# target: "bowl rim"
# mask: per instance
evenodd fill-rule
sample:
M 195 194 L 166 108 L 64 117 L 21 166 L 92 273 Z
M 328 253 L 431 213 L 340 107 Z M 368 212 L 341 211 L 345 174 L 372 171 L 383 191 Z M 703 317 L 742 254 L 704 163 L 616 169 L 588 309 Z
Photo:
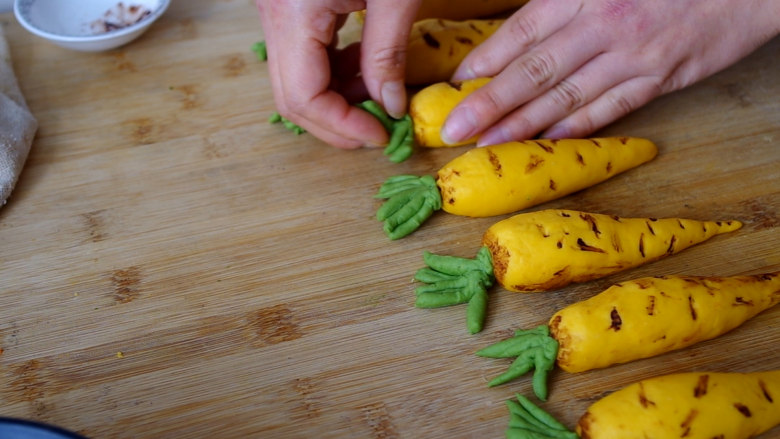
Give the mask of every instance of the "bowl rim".
M 78 36 L 60 34 L 47 31 L 40 28 L 31 23 L 27 19 L 22 13 L 20 4 L 24 0 L 14 0 L 13 10 L 17 21 L 26 29 L 34 34 L 47 39 L 70 43 L 87 42 L 93 42 L 118 38 L 131 34 L 150 25 L 155 21 L 166 11 L 170 4 L 170 0 L 159 0 L 159 6 L 146 18 L 132 25 L 119 29 L 99 34 Z M 25 0 L 32 5 L 34 0 Z
M 0 428 L 11 427 L 19 427 L 32 430 L 34 432 L 45 432 L 56 435 L 64 439 L 86 439 L 85 437 L 74 432 L 58 426 L 30 419 L 16 418 L 12 417 L 0 416 Z

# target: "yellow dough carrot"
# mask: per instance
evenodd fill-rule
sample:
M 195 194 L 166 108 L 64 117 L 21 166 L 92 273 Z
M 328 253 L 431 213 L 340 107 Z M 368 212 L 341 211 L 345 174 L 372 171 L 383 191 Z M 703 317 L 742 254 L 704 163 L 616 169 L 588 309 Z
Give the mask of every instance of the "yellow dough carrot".
M 650 160 L 657 154 L 657 147 L 650 140 L 628 137 L 550 140 L 546 139 L 515 142 L 472 149 L 450 161 L 437 172 L 436 177 L 405 175 L 390 177 L 380 188 L 377 198 L 388 199 L 377 212 L 377 218 L 384 223 L 385 233 L 392 239 L 398 239 L 413 232 L 436 210 L 441 209 L 452 214 L 474 217 L 485 217 L 515 212 L 585 189 Z
M 492 78 L 477 78 L 472 80 L 444 82 L 435 83 L 421 90 L 412 96 L 409 106 L 409 112 L 413 125 L 415 144 L 426 147 L 442 147 L 463 145 L 473 143 L 477 138 L 468 139 L 453 145 L 446 144 L 441 138 L 440 132 L 449 113 L 467 96 L 489 82 Z
M 748 373 L 688 372 L 649 378 L 615 391 L 593 403 L 580 418 L 573 433 L 525 397 L 517 394 L 517 400 L 506 401 L 511 416 L 505 437 L 512 439 L 558 438 L 563 439 L 644 439 L 648 438 L 723 439 L 747 439 L 764 433 L 780 423 L 780 369 Z
M 449 80 L 461 62 L 470 51 L 494 33 L 504 21 L 500 19 L 489 20 L 475 19 L 458 21 L 432 18 L 415 22 L 411 30 L 407 50 L 405 77 L 406 84 L 412 86 L 427 85 Z
M 583 282 L 599 278 L 669 256 L 717 235 L 739 229 L 742 224 L 738 221 L 702 221 L 678 218 L 627 218 L 611 215 L 565 210 L 550 209 L 517 215 L 501 221 L 490 227 L 483 236 L 482 244 L 489 249 L 495 269 L 494 273 L 498 282 L 510 291 L 527 292 L 557 289 L 574 282 Z
M 599 278 L 672 255 L 719 234 L 733 231 L 742 227 L 739 221 L 701 221 L 677 218 L 625 218 L 617 216 L 568 210 L 551 209 L 519 214 L 494 224 L 483 234 L 482 247 L 474 259 L 435 255 L 428 252 L 424 254 L 425 268 L 419 269 L 414 278 L 426 284 L 416 288 L 416 305 L 425 309 L 469 302 L 467 325 L 472 334 L 481 330 L 487 301 L 487 289 L 495 280 L 510 291 L 525 292 L 546 291 L 563 287 L 573 282 L 582 282 Z
M 529 0 L 423 0 L 417 13 L 416 20 L 428 18 L 441 18 L 453 20 L 462 20 L 486 17 L 517 9 L 527 3 Z
M 464 20 L 488 17 L 516 10 L 528 2 L 528 0 L 423 0 L 420 5 L 415 20 L 416 21 L 433 18 L 453 20 Z M 359 22 L 363 22 L 365 18 L 365 10 L 361 10 L 356 13 L 356 17 Z
M 780 302 L 780 271 L 765 274 L 727 277 L 677 276 L 647 277 L 619 283 L 588 299 L 565 307 L 554 314 L 547 324 L 528 330 L 517 330 L 514 336 L 477 351 L 477 355 L 490 358 L 516 358 L 507 371 L 491 381 L 490 386 L 501 385 L 534 369 L 533 390 L 542 401 L 547 397 L 546 376 L 556 363 L 565 372 L 575 373 L 654 356 L 687 347 L 699 342 L 717 337 L 737 327 L 754 316 Z

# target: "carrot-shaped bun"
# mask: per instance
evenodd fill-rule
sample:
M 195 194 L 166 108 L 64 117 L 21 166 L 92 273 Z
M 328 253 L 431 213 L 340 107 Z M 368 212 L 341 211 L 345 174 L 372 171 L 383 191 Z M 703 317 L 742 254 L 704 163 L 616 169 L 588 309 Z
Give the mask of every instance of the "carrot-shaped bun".
M 592 439 L 611 438 L 631 439 L 658 438 L 710 439 L 715 438 L 745 439 L 762 433 L 780 423 L 780 370 L 762 372 L 744 373 L 725 373 L 697 372 L 668 375 L 644 380 L 614 392 L 591 405 L 579 421 L 576 430 L 580 437 Z
M 533 384 L 534 393 L 542 400 L 547 398 L 546 376 L 556 363 L 566 372 L 580 372 L 658 355 L 719 336 L 735 328 L 754 316 L 780 302 L 780 272 L 748 276 L 716 277 L 678 276 L 640 278 L 620 283 L 587 300 L 570 305 L 554 314 L 549 323 L 532 329 L 515 331 L 515 335 L 478 351 L 477 355 L 490 358 L 516 358 L 507 371 L 490 381 L 489 386 L 503 384 L 534 369 Z
M 527 0 L 424 0 L 420 4 L 416 15 L 414 21 L 419 21 L 432 18 L 454 20 L 465 20 L 493 16 L 510 12 L 519 8 L 528 2 Z M 361 10 L 354 12 L 359 23 L 363 23 L 365 19 L 366 10 Z
M 452 109 L 472 92 L 488 83 L 491 78 L 479 78 L 463 81 L 442 82 L 431 85 L 416 93 L 410 100 L 409 113 L 414 125 L 414 139 L 419 146 L 434 147 L 457 146 L 445 144 L 440 135 L 444 122 Z M 458 143 L 458 145 L 473 143 L 475 138 Z
M 526 3 L 528 0 L 459 0 L 423 0 L 420 4 L 415 20 L 419 20 L 427 18 L 442 18 L 454 20 L 462 20 L 490 16 L 519 8 Z
M 483 237 L 483 245 L 490 250 L 496 280 L 508 290 L 521 292 L 550 290 L 562 287 L 573 282 L 582 282 L 602 277 L 677 253 L 691 246 L 704 241 L 715 235 L 740 229 L 741 225 L 739 221 L 703 221 L 675 218 L 658 219 L 648 218 L 625 218 L 609 215 L 552 209 L 516 215 L 496 223 L 487 230 Z
M 384 230 L 391 239 L 398 239 L 414 231 L 436 210 L 442 208 L 448 213 L 473 217 L 485 217 L 515 212 L 592 186 L 648 161 L 655 157 L 657 149 L 653 142 L 642 138 L 616 137 L 610 138 L 544 140 L 513 142 L 472 149 L 450 161 L 438 171 L 436 177 L 403 175 L 389 177 L 381 187 L 376 197 L 388 199 L 377 212 L 377 218 L 385 223 Z
M 656 145 L 647 139 L 627 137 L 585 139 L 546 139 L 507 143 L 481 148 L 474 148 L 450 161 L 437 172 L 437 182 L 443 201 L 443 210 L 452 214 L 476 217 L 486 217 L 515 212 L 587 188 L 653 159 L 657 153 Z
M 654 377 L 630 385 L 608 395 L 592 404 L 578 422 L 575 434 L 525 397 L 517 394 L 517 401 L 507 400 L 510 418 L 505 437 L 511 439 L 538 439 L 542 438 L 569 439 L 638 439 L 659 438 L 712 439 L 747 439 L 767 431 L 780 423 L 780 369 L 766 372 L 738 373 L 691 372 Z
M 427 252 L 423 255 L 426 266 L 417 272 L 415 279 L 425 284 L 416 288 L 416 307 L 433 308 L 468 302 L 475 311 L 467 313 L 467 323 L 471 333 L 481 331 L 487 297 L 486 290 L 496 281 L 511 291 L 525 292 L 553 290 L 569 284 L 598 278 L 673 254 L 720 233 L 736 230 L 742 225 L 736 221 L 719 222 L 682 219 L 622 218 L 614 216 L 565 210 L 546 210 L 521 214 L 494 224 L 484 233 L 482 246 L 474 259 L 435 255 Z M 421 200 L 425 210 L 433 210 L 431 200 Z M 433 181 L 429 179 L 425 184 L 432 185 Z
M 461 62 L 468 53 L 494 33 L 502 24 L 505 20 L 499 19 L 448 20 L 437 18 L 430 18 L 415 22 L 412 27 L 407 48 L 405 79 L 406 85 L 426 85 L 449 80 Z
M 780 302 L 780 272 L 752 276 L 714 277 L 675 276 L 667 277 L 650 277 L 617 284 L 589 299 L 569 306 L 556 313 L 550 321 L 550 332 L 560 345 L 557 357 L 557 365 L 567 372 L 578 372 L 649 357 L 686 347 L 728 332 L 754 316 Z

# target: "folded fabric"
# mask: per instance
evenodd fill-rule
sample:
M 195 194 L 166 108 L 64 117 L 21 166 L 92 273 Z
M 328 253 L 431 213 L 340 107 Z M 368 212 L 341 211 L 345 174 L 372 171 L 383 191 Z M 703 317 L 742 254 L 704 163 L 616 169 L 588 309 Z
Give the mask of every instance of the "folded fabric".
M 37 127 L 37 122 L 35 118 L 30 112 L 18 84 L 12 68 L 9 49 L 4 36 L 3 28 L 0 24 L 0 206 L 5 204 L 13 189 L 19 177 L 29 152 Z

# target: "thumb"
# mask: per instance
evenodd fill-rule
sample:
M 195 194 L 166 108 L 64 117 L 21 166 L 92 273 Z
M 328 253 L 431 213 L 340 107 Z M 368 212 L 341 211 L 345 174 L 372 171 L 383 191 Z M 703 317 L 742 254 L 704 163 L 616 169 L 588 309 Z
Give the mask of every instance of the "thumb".
M 407 46 L 410 31 L 421 0 L 368 0 L 362 38 L 361 59 L 361 69 L 367 89 L 374 100 L 379 101 L 391 117 L 400 118 L 406 113 L 406 91 L 404 82 Z

